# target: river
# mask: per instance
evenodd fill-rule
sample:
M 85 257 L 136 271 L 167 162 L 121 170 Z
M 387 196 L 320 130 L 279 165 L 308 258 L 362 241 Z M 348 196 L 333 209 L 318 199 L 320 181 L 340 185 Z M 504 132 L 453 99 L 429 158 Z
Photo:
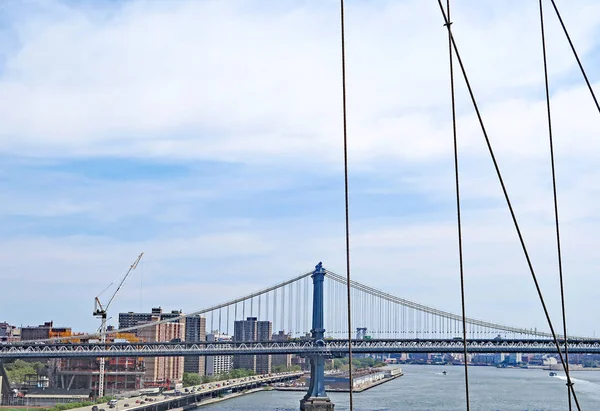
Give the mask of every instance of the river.
M 361 393 L 354 393 L 354 411 L 382 411 L 386 410 L 413 411 L 465 411 L 464 370 L 461 366 L 436 366 L 402 365 L 404 376 Z M 471 411 L 567 411 L 566 379 L 563 372 L 551 378 L 548 371 L 537 369 L 499 369 L 492 367 L 469 367 Z M 302 392 L 265 391 L 236 398 L 218 403 L 200 407 L 197 411 L 298 411 Z M 591 411 L 600 410 L 600 372 L 592 371 L 571 372 L 582 410 Z M 335 404 L 335 411 L 347 411 L 349 402 L 347 393 L 331 393 L 330 397 Z M 441 373 L 447 370 L 447 376 Z

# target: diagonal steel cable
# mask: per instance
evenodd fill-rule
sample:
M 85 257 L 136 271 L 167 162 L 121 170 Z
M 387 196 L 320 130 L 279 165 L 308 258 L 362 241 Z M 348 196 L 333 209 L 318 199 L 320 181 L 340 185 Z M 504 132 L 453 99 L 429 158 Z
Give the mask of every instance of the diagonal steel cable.
M 483 135 L 498 179 L 514 225 L 523 252 L 541 304 L 548 324 L 562 365 L 565 366 L 565 360 L 545 302 L 532 262 L 513 207 L 501 173 L 488 135 L 464 65 L 451 29 L 447 15 L 445 11 L 441 0 L 437 1 L 451 39 L 453 49 L 460 67 L 466 85 Z M 569 387 L 576 403 L 578 405 L 577 397 L 572 383 Z
M 568 351 L 567 328 L 564 288 L 562 260 L 559 220 L 556 177 L 554 151 L 551 110 L 549 87 L 549 81 L 547 65 L 546 40 L 545 35 L 543 5 L 541 0 L 539 0 L 540 24 L 544 74 L 548 129 L 552 179 L 555 225 L 558 265 L 560 285 L 561 302 L 562 320 L 564 341 L 565 361 L 564 368 L 567 380 L 568 407 L 570 411 L 572 410 L 572 401 L 571 392 L 569 388 L 573 384 L 570 376 Z
M 464 278 L 463 247 L 461 210 L 460 193 L 459 166 L 457 132 L 456 109 L 454 79 L 453 54 L 450 26 L 452 23 L 450 19 L 451 13 L 450 4 L 450 0 L 447 0 L 447 21 L 445 25 L 448 27 L 448 39 L 449 61 L 450 79 L 451 101 L 452 124 L 454 165 L 456 199 L 457 223 L 458 251 L 461 295 L 462 325 L 462 332 L 464 353 L 465 402 L 466 400 L 466 411 L 470 410 L 469 382 L 468 363 L 467 336 L 467 327 Z
M 553 7 L 558 18 L 564 33 L 569 43 L 571 49 L 577 62 L 581 72 L 587 85 L 589 91 L 597 109 L 600 114 L 600 105 L 593 89 L 587 75 L 582 63 L 577 52 L 569 34 L 565 24 L 554 0 L 551 0 Z

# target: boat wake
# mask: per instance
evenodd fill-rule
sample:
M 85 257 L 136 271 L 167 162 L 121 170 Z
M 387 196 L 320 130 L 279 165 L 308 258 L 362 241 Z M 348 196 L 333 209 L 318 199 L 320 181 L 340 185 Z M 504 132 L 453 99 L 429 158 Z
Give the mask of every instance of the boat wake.
M 571 381 L 576 384 L 592 386 L 598 387 L 600 390 L 600 384 L 597 383 L 592 381 L 575 378 L 571 378 Z M 566 382 L 567 380 L 566 376 L 560 375 L 555 375 L 557 376 L 553 376 L 553 378 L 557 378 Z

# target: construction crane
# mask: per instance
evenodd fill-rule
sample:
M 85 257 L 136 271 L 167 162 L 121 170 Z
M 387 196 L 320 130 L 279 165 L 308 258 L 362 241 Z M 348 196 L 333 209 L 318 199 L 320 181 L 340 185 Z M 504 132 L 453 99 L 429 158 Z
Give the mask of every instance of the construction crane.
M 133 264 L 131 265 L 107 304 L 103 306 L 98 297 L 103 293 L 95 297 L 95 300 L 93 316 L 101 319 L 101 328 L 100 326 L 101 341 L 104 345 L 106 341 L 107 317 L 107 311 L 120 289 L 131 272 L 136 268 L 144 253 L 142 252 L 137 258 Z M 100 357 L 99 381 L 98 396 L 99 398 L 104 396 L 104 387 L 105 365 L 105 357 Z

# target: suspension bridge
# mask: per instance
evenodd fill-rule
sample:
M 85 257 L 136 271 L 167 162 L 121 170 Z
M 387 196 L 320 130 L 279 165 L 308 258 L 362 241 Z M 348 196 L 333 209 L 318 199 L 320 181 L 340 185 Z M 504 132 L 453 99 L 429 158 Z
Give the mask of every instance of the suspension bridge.
M 82 343 L 64 342 L 59 338 L 0 345 L 0 359 L 85 357 L 89 358 L 134 357 L 297 354 L 309 358 L 311 372 L 310 385 L 302 403 L 303 409 L 333 409 L 325 391 L 324 378 L 325 358 L 344 357 L 351 351 L 356 354 L 395 353 L 450 353 L 463 354 L 465 350 L 469 353 L 557 353 L 557 343 L 563 351 L 567 341 L 570 353 L 600 353 L 600 340 L 570 336 L 555 341 L 550 333 L 534 329 L 508 326 L 471 318 L 464 319 L 469 340 L 460 338 L 463 318 L 455 314 L 413 302 L 354 281 L 350 282 L 351 305 L 348 310 L 346 278 L 325 269 L 320 262 L 314 270 L 273 286 L 228 302 L 191 313 L 105 333 L 135 331 L 163 323 L 185 321 L 185 317 L 202 315 L 206 318 L 208 328 L 213 332 L 229 334 L 235 327 L 236 321 L 250 320 L 267 324 L 270 336 L 273 330 L 281 330 L 286 340 L 247 341 L 235 334 L 232 342 L 202 342 Z M 356 326 L 355 336 L 348 328 L 347 314 Z M 88 338 L 101 336 L 97 334 L 88 334 Z
M 259 354 L 342 355 L 348 352 L 350 336 L 353 353 L 462 353 L 462 316 L 404 299 L 351 280 L 351 308 L 347 309 L 347 279 L 318 265 L 315 271 L 308 272 L 281 283 L 212 307 L 160 321 L 117 330 L 112 332 L 134 331 L 164 322 L 184 321 L 186 317 L 200 315 L 206 317 L 206 328 L 214 333 L 233 334 L 235 321 L 250 319 L 269 323 L 273 332 L 283 331 L 286 340 L 202 342 L 189 342 L 79 343 L 65 342 L 59 339 L 40 340 L 0 345 L 0 358 L 120 357 L 127 356 L 153 357 L 158 356 L 253 355 Z M 533 328 L 523 328 L 499 324 L 467 317 L 468 352 L 477 353 L 519 352 L 526 353 L 556 353 L 556 346 L 550 333 Z M 600 353 L 600 340 L 579 336 L 568 336 L 569 351 L 575 353 Z M 314 336 L 314 312 L 321 313 L 323 334 L 319 339 Z M 322 290 L 317 289 L 313 279 L 318 270 L 322 270 Z M 350 332 L 347 328 L 348 311 L 356 328 Z M 99 337 L 99 334 L 88 334 L 88 338 Z M 563 345 L 565 336 L 559 336 Z

